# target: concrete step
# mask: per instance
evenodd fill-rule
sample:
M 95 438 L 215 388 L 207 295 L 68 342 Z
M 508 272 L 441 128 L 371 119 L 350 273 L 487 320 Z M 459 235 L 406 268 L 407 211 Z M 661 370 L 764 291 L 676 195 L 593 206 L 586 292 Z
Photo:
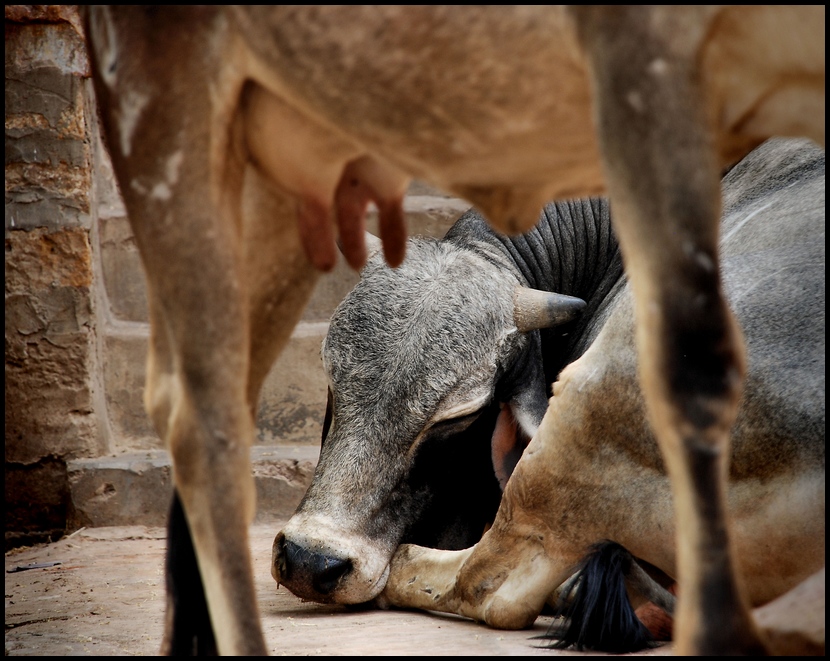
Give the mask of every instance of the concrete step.
M 302 322 L 295 329 L 289 342 L 269 373 L 261 390 L 257 419 L 256 445 L 302 445 L 319 446 L 327 396 L 327 382 L 321 363 L 320 350 L 328 328 L 328 322 Z M 103 378 L 112 451 L 117 454 L 164 449 L 162 444 L 143 407 L 149 332 L 149 324 L 134 322 L 116 322 L 106 326 L 103 335 Z
M 170 457 L 165 450 L 152 450 L 97 458 L 70 461 L 67 466 L 69 477 L 71 503 L 69 528 L 134 525 L 165 526 L 173 492 Z M 319 447 L 296 445 L 254 446 L 250 452 L 257 493 L 256 523 L 266 523 L 286 519 L 292 515 L 309 485 L 319 456 Z

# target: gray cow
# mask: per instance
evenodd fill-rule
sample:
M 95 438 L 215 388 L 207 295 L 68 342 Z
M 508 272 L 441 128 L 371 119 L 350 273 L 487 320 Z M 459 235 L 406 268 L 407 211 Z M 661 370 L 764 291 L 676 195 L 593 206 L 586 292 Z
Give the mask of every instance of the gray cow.
M 443 240 L 411 239 L 405 264 L 390 270 L 377 254 L 363 270 L 361 280 L 334 313 L 322 352 L 329 383 L 329 405 L 319 466 L 303 502 L 274 543 L 272 575 L 299 596 L 321 602 L 360 603 L 383 594 L 393 604 L 456 612 L 502 627 L 527 626 L 593 542 L 615 540 L 670 578 L 676 575 L 672 500 L 659 449 L 647 424 L 637 373 L 632 304 L 606 202 L 600 198 L 548 205 L 536 228 L 522 237 L 506 238 L 495 233 L 471 210 L 452 227 Z M 746 335 L 749 363 L 747 386 L 734 434 L 729 489 L 739 563 L 753 605 L 764 603 L 788 590 L 824 565 L 825 351 L 824 284 L 824 152 L 806 141 L 769 140 L 725 175 L 721 242 L 726 290 Z M 406 575 L 390 575 L 390 560 L 403 541 L 450 550 L 474 545 L 493 513 L 497 479 L 503 488 L 526 441 L 540 428 L 553 384 L 567 366 L 574 378 L 553 385 L 553 398 L 574 403 L 554 424 L 556 438 L 533 438 L 546 449 L 559 442 L 552 461 L 521 457 L 492 530 L 470 552 L 445 556 L 405 546 Z M 526 578 L 532 562 L 521 546 L 530 529 L 544 541 L 543 584 Z M 508 585 L 515 576 L 509 597 L 499 594 L 499 617 L 491 607 L 499 585 Z

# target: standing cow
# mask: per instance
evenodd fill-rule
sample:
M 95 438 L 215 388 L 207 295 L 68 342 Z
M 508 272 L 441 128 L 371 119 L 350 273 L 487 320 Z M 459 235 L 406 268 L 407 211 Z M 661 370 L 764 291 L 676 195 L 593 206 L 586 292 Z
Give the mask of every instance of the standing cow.
M 746 374 L 742 333 L 723 295 L 718 248 L 721 166 L 732 164 L 770 136 L 807 136 L 824 145 L 824 6 L 517 6 L 187 5 L 94 7 L 87 16 L 96 93 L 113 162 L 147 276 L 151 332 L 145 405 L 171 454 L 176 497 L 170 520 L 170 550 L 180 538 L 182 553 L 168 553 L 168 610 L 164 651 L 265 654 L 250 562 L 247 529 L 256 505 L 249 458 L 256 404 L 263 380 L 285 344 L 312 290 L 316 268 L 331 268 L 336 260 L 334 233 L 338 232 L 350 265 L 361 266 L 365 258 L 361 221 L 370 200 L 378 206 L 385 255 L 391 264 L 401 263 L 405 238 L 401 201 L 413 176 L 470 200 L 500 231 L 525 232 L 547 200 L 608 193 L 635 300 L 641 381 L 649 415 L 676 493 L 679 581 L 685 588 L 678 613 L 678 649 L 696 653 L 761 652 L 765 646 L 750 618 L 745 591 L 738 581 L 724 498 L 730 438 Z
M 331 388 L 320 463 L 299 510 L 275 539 L 272 572 L 277 581 L 305 599 L 354 604 L 380 595 L 392 604 L 455 612 L 506 628 L 527 627 L 592 544 L 612 539 L 668 577 L 676 577 L 675 528 L 669 479 L 647 421 L 637 371 L 632 300 L 604 199 L 587 199 L 547 206 L 539 224 L 525 236 L 506 238 L 492 232 L 476 212 L 465 214 L 441 240 L 410 240 L 407 262 L 393 271 L 377 255 L 363 271 L 360 282 L 335 311 L 322 353 Z M 733 444 L 728 497 L 737 537 L 738 563 L 754 605 L 765 603 L 788 590 L 824 565 L 825 351 L 824 288 L 824 152 L 807 141 L 770 140 L 725 175 L 721 247 L 727 293 L 747 336 L 749 376 Z M 533 438 L 509 482 L 494 527 L 471 550 L 440 552 L 405 545 L 389 565 L 397 546 L 432 526 L 434 536 L 460 507 L 422 481 L 424 457 L 439 463 L 461 444 L 465 452 L 490 454 L 503 486 L 511 471 L 510 453 L 523 447 L 522 434 Z M 472 455 L 468 466 L 456 467 L 443 478 L 451 484 L 485 468 Z M 465 519 L 467 539 L 480 528 L 480 518 Z M 449 515 L 437 522 L 430 510 Z M 467 493 L 466 501 L 490 496 Z

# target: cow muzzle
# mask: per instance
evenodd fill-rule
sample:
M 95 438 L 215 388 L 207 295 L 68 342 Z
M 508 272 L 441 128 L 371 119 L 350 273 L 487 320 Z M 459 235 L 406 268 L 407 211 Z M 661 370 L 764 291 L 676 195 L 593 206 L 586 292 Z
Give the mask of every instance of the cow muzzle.
M 341 583 L 352 571 L 353 565 L 350 559 L 336 557 L 323 552 L 311 550 L 286 539 L 282 532 L 275 540 L 272 552 L 272 575 L 278 584 L 287 586 L 297 597 L 324 603 L 335 601 L 333 597 Z
M 271 573 L 277 584 L 287 587 L 291 592 L 302 599 L 323 603 L 357 604 L 369 601 L 378 595 L 385 585 L 389 571 L 388 564 L 394 549 L 381 549 L 362 540 L 351 539 L 351 544 L 338 537 L 338 543 L 325 542 L 320 539 L 292 533 L 286 529 L 278 534 L 273 542 Z

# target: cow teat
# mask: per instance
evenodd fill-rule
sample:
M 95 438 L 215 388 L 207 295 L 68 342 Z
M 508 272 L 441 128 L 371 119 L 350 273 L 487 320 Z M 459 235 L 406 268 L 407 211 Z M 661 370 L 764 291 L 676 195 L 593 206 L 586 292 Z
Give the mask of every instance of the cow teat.
M 366 209 L 370 201 L 378 207 L 380 234 L 383 244 L 385 257 L 390 266 L 396 267 L 403 261 L 406 247 L 406 229 L 402 203 L 410 179 L 396 168 L 374 156 L 365 155 L 346 163 L 334 194 L 334 203 L 339 233 L 341 250 L 350 266 L 358 270 L 365 264 L 366 252 L 363 242 Z

